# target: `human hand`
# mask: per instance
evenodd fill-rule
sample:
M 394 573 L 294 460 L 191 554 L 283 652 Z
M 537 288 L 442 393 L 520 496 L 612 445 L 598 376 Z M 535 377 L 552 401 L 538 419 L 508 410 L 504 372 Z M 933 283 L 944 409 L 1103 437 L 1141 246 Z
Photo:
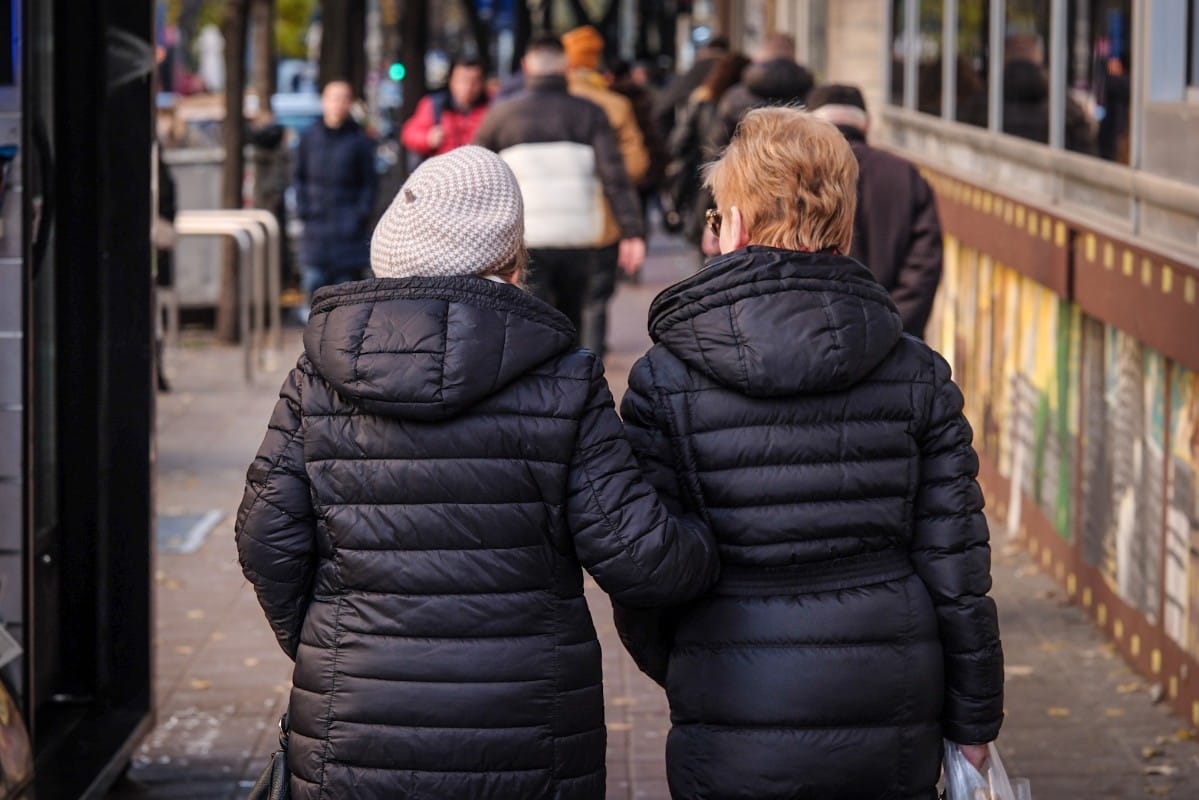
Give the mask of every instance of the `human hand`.
M 618 253 L 618 265 L 627 275 L 634 275 L 644 262 L 646 254 L 646 244 L 642 237 L 622 239 L 619 244 Z
M 957 746 L 965 758 L 977 771 L 982 772 L 988 758 L 988 746 L 975 744 L 957 744 Z
M 445 138 L 444 129 L 440 126 L 434 126 L 429 129 L 427 137 L 427 145 L 430 151 L 434 151 L 440 148 Z

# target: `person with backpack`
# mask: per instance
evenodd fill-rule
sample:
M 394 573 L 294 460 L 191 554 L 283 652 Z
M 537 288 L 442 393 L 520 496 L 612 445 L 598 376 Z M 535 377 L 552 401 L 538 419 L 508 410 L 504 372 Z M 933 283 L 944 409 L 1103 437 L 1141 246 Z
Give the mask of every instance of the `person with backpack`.
M 489 98 L 486 91 L 484 67 L 480 61 L 470 58 L 455 60 L 451 68 L 447 88 L 428 94 L 419 101 L 413 114 L 404 124 L 401 131 L 401 142 L 408 151 L 422 159 L 442 154 L 472 142 L 476 132 L 489 107 Z

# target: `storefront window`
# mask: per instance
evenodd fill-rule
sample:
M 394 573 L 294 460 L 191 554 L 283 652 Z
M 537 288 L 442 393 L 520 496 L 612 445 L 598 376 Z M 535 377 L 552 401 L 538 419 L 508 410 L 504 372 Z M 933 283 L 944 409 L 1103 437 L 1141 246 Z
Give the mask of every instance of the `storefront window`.
M 991 3 L 987 0 L 983 2 L 959 3 L 956 49 L 957 80 L 955 117 L 957 121 L 985 128 L 989 124 L 988 99 L 989 62 L 991 50 L 989 46 Z
M 1199 87 L 1199 0 L 1192 0 L 1189 7 L 1188 42 L 1188 67 L 1187 74 L 1189 87 Z
M 905 0 L 891 0 L 891 29 L 890 33 L 891 49 L 890 102 L 895 105 L 903 105 L 904 100 L 906 55 L 908 51 L 906 39 L 906 21 Z
M 1074 0 L 1071 4 L 1068 24 L 1070 51 L 1067 70 L 1068 92 L 1066 111 L 1066 149 L 1096 154 L 1107 160 L 1128 164 L 1131 104 L 1130 39 L 1132 12 L 1132 0 Z
M 921 0 L 919 14 L 919 50 L 917 108 L 922 112 L 940 116 L 942 112 L 944 51 L 943 46 L 943 17 L 944 3 L 940 0 Z
M 1007 2 L 1003 83 L 1003 132 L 1038 142 L 1048 143 L 1050 110 L 1049 100 L 1048 47 L 1050 40 L 1049 3 L 1035 0 L 1011 0 Z

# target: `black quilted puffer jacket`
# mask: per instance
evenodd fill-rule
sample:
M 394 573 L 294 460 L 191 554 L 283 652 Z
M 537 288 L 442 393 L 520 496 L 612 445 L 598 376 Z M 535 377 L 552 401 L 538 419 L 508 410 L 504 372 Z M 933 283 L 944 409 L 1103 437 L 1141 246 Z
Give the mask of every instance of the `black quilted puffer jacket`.
M 660 295 L 651 309 L 652 350 L 634 367 L 622 409 L 627 429 L 647 473 L 666 498 L 709 519 L 721 554 L 722 576 L 709 595 L 664 615 L 617 609 L 620 633 L 642 668 L 666 686 L 674 724 L 667 743 L 668 778 L 675 798 L 829 799 L 934 798 L 943 738 L 977 744 L 996 738 L 1002 718 L 1002 656 L 989 572 L 989 545 L 972 436 L 947 364 L 921 341 L 903 334 L 895 306 L 866 268 L 847 257 L 751 247 L 731 253 Z
M 249 478 L 236 525 L 240 561 L 283 648 L 294 660 L 289 757 L 293 793 L 298 800 L 603 798 L 605 745 L 600 650 L 583 593 L 583 565 L 610 595 L 634 606 L 682 602 L 709 588 L 719 563 L 711 535 L 699 519 L 670 517 L 638 470 L 595 355 L 573 348 L 574 330 L 561 314 L 515 287 L 472 277 L 365 281 L 320 291 L 305 333 L 305 352 L 285 384 Z

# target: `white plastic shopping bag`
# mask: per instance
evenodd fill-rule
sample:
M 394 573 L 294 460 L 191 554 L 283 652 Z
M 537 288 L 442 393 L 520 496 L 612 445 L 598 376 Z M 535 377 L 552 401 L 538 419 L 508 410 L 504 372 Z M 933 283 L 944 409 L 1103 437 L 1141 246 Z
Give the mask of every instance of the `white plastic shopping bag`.
M 1029 800 L 1029 798 L 1017 798 L 994 742 L 988 745 L 988 758 L 982 774 L 969 763 L 955 744 L 946 740 L 944 744 L 945 750 L 944 760 L 945 800 Z

